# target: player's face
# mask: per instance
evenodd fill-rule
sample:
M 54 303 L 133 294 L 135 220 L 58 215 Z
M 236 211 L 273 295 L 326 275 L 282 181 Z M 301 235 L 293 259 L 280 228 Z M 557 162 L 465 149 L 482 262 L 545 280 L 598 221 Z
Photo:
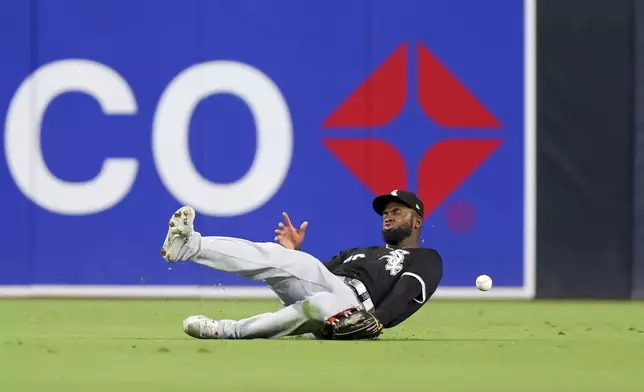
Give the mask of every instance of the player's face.
M 414 212 L 406 206 L 398 203 L 389 203 L 383 212 L 383 224 L 382 228 L 383 238 L 386 243 L 391 245 L 395 245 L 412 235 L 414 220 Z

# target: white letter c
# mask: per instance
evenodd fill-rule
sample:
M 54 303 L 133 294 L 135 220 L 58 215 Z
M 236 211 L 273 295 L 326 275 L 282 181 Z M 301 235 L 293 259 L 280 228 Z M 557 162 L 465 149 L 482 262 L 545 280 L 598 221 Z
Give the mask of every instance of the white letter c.
M 109 158 L 104 161 L 101 171 L 95 178 L 87 182 L 77 183 L 63 181 L 49 171 L 43 157 L 41 147 L 41 125 L 47 107 L 58 95 L 74 91 L 88 94 L 97 100 L 105 114 L 135 114 L 137 109 L 135 98 L 128 84 L 117 72 L 102 64 L 86 60 L 60 60 L 44 66 L 33 72 L 21 85 L 13 97 L 8 110 L 5 126 L 5 150 L 9 170 L 19 189 L 31 200 L 43 208 L 56 213 L 72 215 L 81 215 L 95 213 L 108 209 L 118 203 L 130 191 L 138 169 L 138 163 L 135 159 Z M 80 146 L 72 146 L 71 152 Z

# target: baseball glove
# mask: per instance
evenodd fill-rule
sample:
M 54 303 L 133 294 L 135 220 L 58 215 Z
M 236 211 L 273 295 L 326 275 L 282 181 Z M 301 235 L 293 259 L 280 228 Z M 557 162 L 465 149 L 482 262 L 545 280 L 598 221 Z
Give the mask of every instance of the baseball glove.
M 326 320 L 321 334 L 323 339 L 330 340 L 355 340 L 366 339 L 375 340 L 382 334 L 383 327 L 376 317 L 369 313 L 359 308 L 350 308 L 333 316 Z

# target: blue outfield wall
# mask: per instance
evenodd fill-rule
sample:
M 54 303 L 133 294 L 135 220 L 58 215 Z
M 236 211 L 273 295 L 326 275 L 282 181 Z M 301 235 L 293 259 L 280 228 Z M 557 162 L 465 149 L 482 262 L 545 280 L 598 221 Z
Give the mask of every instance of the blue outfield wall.
M 283 210 L 297 223 L 310 221 L 304 249 L 325 261 L 344 248 L 381 243 L 380 218 L 370 208 L 374 194 L 404 187 L 419 193 L 428 207 L 422 245 L 437 248 L 444 259 L 445 273 L 440 292 L 447 296 L 477 296 L 473 283 L 480 273 L 490 274 L 496 285 L 490 296 L 531 297 L 534 293 L 534 211 L 532 13 L 530 2 L 465 0 L 394 2 L 382 1 L 326 2 L 260 1 L 31 1 L 11 0 L 0 3 L 0 111 L 4 127 L 0 164 L 0 190 L 6 220 L 0 231 L 5 247 L 0 259 L 0 292 L 8 295 L 61 286 L 77 294 L 128 293 L 134 288 L 152 295 L 195 294 L 190 288 L 258 288 L 264 284 L 191 264 L 167 265 L 159 253 L 171 213 L 185 203 L 198 210 L 197 229 L 204 234 L 241 237 L 256 241 L 271 241 Z

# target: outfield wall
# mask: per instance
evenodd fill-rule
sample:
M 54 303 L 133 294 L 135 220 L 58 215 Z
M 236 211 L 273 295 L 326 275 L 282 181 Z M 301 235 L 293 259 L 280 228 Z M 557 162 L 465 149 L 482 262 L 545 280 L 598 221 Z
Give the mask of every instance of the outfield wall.
M 425 201 L 427 213 L 422 245 L 438 248 L 445 262 L 445 275 L 437 298 L 516 298 L 584 296 L 624 297 L 632 265 L 629 199 L 632 181 L 619 174 L 630 168 L 628 137 L 633 130 L 622 112 L 630 113 L 626 95 L 630 79 L 617 71 L 625 48 L 615 45 L 627 31 L 603 26 L 629 16 L 627 8 L 602 9 L 598 2 L 557 8 L 556 1 L 470 0 L 392 2 L 386 1 L 266 2 L 101 0 L 31 1 L 10 0 L 0 3 L 0 60 L 0 112 L 4 123 L 0 164 L 0 197 L 12 222 L 0 226 L 0 236 L 8 245 L 0 258 L 0 296 L 143 297 L 274 297 L 263 284 L 191 264 L 169 265 L 158 255 L 170 214 L 184 203 L 198 210 L 197 229 L 205 235 L 233 236 L 269 242 L 284 210 L 298 223 L 310 221 L 304 249 L 325 261 L 344 248 L 380 243 L 380 221 L 369 205 L 374 195 L 403 187 L 417 192 Z M 477 275 L 491 274 L 496 289 L 482 294 L 473 287 Z M 615 72 L 616 84 L 583 85 L 603 72 Z M 599 41 L 611 39 L 611 45 L 591 45 L 575 36 L 581 27 Z M 581 269 L 606 282 L 603 289 L 573 273 Z M 600 175 L 585 166 L 598 155 Z M 591 150 L 602 144 L 616 146 L 598 154 Z M 591 49 L 607 51 L 598 63 Z M 587 217 L 599 213 L 600 220 L 589 226 Z M 597 198 L 596 186 L 608 189 Z M 601 88 L 602 99 L 590 99 Z
M 549 298 L 610 298 L 621 299 L 630 297 L 632 277 L 637 276 L 633 268 L 633 216 L 634 86 L 633 1 L 574 0 L 566 1 L 541 0 L 537 2 L 537 58 L 537 119 L 537 180 L 538 296 Z
M 634 162 L 633 177 L 633 240 L 633 258 L 632 293 L 634 298 L 644 299 L 644 73 L 638 70 L 644 69 L 644 1 L 638 0 L 634 2 L 634 36 L 633 45 L 635 49 L 634 58 L 635 69 L 634 76 L 635 89 L 634 100 L 635 109 L 634 124 L 635 133 L 633 137 L 633 158 Z

